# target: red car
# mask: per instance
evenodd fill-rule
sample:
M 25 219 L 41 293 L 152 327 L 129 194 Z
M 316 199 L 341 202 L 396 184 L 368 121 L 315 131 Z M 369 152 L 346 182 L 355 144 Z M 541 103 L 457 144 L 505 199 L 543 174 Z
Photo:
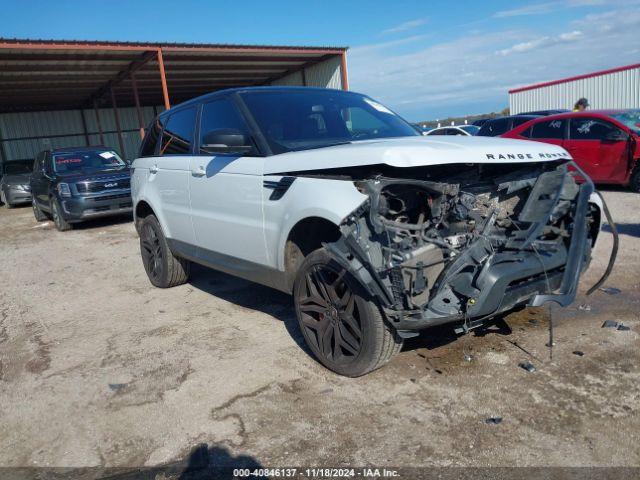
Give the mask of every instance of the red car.
M 577 163 L 591 178 L 595 183 L 624 185 L 640 193 L 640 110 L 592 110 L 594 111 L 571 112 L 538 118 L 525 123 L 502 135 L 507 138 L 534 140 L 561 146 L 569 152 Z

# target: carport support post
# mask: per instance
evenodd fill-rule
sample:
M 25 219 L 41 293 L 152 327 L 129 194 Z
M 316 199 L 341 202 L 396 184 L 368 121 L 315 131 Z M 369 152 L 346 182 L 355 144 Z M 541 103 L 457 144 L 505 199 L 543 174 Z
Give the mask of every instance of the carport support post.
M 109 86 L 110 93 L 112 106 L 114 114 L 117 131 L 118 135 L 118 139 L 120 148 L 120 152 L 123 158 L 125 158 L 126 154 L 124 146 L 124 142 L 122 134 L 119 115 L 116 102 L 113 86 Z
M 158 48 L 157 53 L 157 57 L 159 68 L 162 86 L 165 109 L 170 109 L 170 104 L 168 91 L 165 72 L 162 50 Z
M 96 118 L 96 121 L 98 129 L 100 141 L 100 144 L 104 146 L 105 144 L 104 136 L 101 124 L 98 107 L 97 105 L 97 101 L 94 100 L 93 105 L 94 110 Z
M 138 120 L 141 139 L 145 138 L 144 137 L 144 121 L 140 105 L 138 92 L 136 79 L 135 78 L 135 74 L 131 71 L 130 77 L 132 84 L 133 91 Z
M 340 65 L 341 79 L 342 89 L 345 90 L 349 90 L 348 78 L 347 71 L 347 64 L 346 51 L 343 51 L 341 57 L 341 67 Z

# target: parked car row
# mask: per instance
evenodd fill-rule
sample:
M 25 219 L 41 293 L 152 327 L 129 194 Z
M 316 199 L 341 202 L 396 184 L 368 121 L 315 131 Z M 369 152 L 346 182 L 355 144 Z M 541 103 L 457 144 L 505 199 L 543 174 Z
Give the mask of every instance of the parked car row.
M 563 147 L 564 136 L 537 138 L 539 116 L 528 120 L 512 139 L 473 136 L 470 128 L 424 136 L 413 126 L 374 99 L 354 92 L 300 87 L 255 87 L 220 91 L 185 102 L 159 114 L 147 130 L 137 159 L 130 166 L 111 149 L 98 147 L 44 151 L 36 158 L 29 182 L 35 219 L 52 218 L 59 230 L 69 230 L 73 223 L 98 216 L 133 212 L 143 266 L 152 285 L 167 289 L 187 282 L 194 262 L 292 294 L 300 330 L 311 351 L 324 366 L 342 375 L 360 376 L 385 364 L 399 350 L 405 340 L 434 325 L 452 324 L 460 334 L 479 326 L 492 317 L 528 305 L 539 306 L 551 301 L 565 307 L 574 300 L 580 275 L 587 267 L 604 217 L 610 215 L 588 175 Z M 541 118 L 560 123 L 543 127 L 571 133 L 574 119 L 567 115 Z M 633 142 L 637 136 L 607 134 L 600 143 Z M 629 130 L 635 126 L 635 116 L 626 114 L 615 121 Z M 579 124 L 578 130 L 594 132 L 598 124 Z
M 52 220 L 59 231 L 65 231 L 71 229 L 75 223 L 98 217 L 132 213 L 130 181 L 130 165 L 109 147 L 95 146 L 89 147 L 46 150 L 39 153 L 34 161 L 6 162 L 3 167 L 3 175 L 0 181 L 0 194 L 7 209 L 20 204 L 31 203 L 36 221 Z

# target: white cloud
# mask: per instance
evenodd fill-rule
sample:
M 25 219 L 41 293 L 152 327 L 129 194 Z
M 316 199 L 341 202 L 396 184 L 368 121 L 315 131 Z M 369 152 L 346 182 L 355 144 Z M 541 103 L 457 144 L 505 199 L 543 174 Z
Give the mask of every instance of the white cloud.
M 637 62 L 637 33 L 640 29 L 640 13 L 638 9 L 629 8 L 584 17 L 560 26 L 557 32 L 541 36 L 530 30 L 493 30 L 489 33 L 475 33 L 444 42 L 434 43 L 432 37 L 413 36 L 398 40 L 353 48 L 349 54 L 350 84 L 351 88 L 371 95 L 412 120 L 422 120 L 432 117 L 501 109 L 508 104 L 508 89 L 520 86 L 589 72 Z
M 583 37 L 583 33 L 577 29 L 573 31 L 563 33 L 555 37 L 545 36 L 541 37 L 525 42 L 518 43 L 508 48 L 500 50 L 497 53 L 504 56 L 516 53 L 521 53 L 526 52 L 544 47 L 549 47 L 564 42 L 566 43 L 575 41 Z
M 557 3 L 551 2 L 545 2 L 547 3 L 533 4 L 518 8 L 496 12 L 492 17 L 499 18 L 505 18 L 518 16 L 535 15 L 544 14 L 556 10 L 562 6 Z
M 398 33 L 413 29 L 423 25 L 427 22 L 427 18 L 420 18 L 418 19 L 410 20 L 385 30 L 380 33 L 385 34 L 391 34 Z

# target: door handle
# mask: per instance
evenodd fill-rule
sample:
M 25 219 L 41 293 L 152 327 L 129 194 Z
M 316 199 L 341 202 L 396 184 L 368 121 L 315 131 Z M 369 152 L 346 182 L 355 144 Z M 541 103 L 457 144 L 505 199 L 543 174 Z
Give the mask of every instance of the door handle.
M 157 165 L 152 165 L 154 166 L 151 166 L 149 170 L 151 174 L 156 174 L 158 172 L 158 168 Z
M 202 177 L 206 175 L 206 171 L 205 171 L 204 167 L 200 166 L 194 170 L 192 170 L 192 175 L 196 177 Z

